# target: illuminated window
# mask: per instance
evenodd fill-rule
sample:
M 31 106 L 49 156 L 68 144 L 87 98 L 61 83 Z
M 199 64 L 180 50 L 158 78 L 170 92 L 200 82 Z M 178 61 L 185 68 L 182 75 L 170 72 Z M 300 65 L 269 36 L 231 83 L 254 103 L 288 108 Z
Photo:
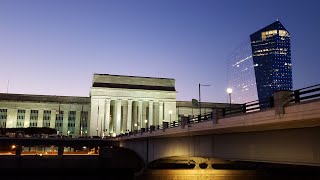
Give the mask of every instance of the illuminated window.
M 29 126 L 32 127 L 37 127 L 38 115 L 38 110 L 31 110 L 30 117 L 30 122 Z
M 7 109 L 0 109 L 0 128 L 6 128 L 7 114 Z
M 25 114 L 25 110 L 20 110 L 19 108 L 17 115 L 17 122 L 16 127 L 19 128 L 24 127 Z
M 44 110 L 43 119 L 43 127 L 50 127 L 51 113 L 51 111 L 49 110 Z

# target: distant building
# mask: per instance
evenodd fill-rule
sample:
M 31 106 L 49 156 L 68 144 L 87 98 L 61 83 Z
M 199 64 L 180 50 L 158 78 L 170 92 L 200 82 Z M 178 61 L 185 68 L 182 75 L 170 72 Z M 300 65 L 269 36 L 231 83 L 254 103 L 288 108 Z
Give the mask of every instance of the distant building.
M 233 89 L 232 98 L 232 103 L 244 103 L 256 100 L 265 100 L 272 96 L 274 91 L 281 90 L 292 90 L 292 66 L 291 59 L 290 38 L 290 34 L 282 24 L 278 21 L 273 23 L 250 35 L 251 36 L 232 53 L 228 60 L 228 86 Z
M 90 90 L 90 97 L 60 96 L 13 94 L 0 93 L 0 128 L 43 127 L 48 127 L 56 129 L 61 135 L 84 136 L 88 135 L 93 136 L 111 135 L 125 133 L 154 125 L 162 125 L 163 122 L 178 121 L 181 116 L 197 116 L 199 113 L 199 108 L 193 107 L 191 101 L 176 101 L 175 79 L 146 77 L 100 74 L 94 74 L 92 86 Z M 213 108 L 217 107 L 221 108 L 227 106 L 223 103 L 208 103 L 202 102 L 202 114 L 211 112 Z

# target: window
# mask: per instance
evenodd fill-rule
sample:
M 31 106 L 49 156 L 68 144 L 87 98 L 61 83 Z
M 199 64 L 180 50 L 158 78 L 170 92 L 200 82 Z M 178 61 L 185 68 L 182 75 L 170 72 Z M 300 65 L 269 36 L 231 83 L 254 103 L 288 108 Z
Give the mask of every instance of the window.
M 31 110 L 30 117 L 30 125 L 28 126 L 33 127 L 37 127 L 38 115 L 38 110 Z
M 88 124 L 87 126 L 88 122 L 88 111 L 81 111 L 80 122 L 80 133 L 84 133 L 87 132 Z
M 51 111 L 49 110 L 44 110 L 43 119 L 43 127 L 50 127 L 51 113 Z
M 55 129 L 60 132 L 62 132 L 63 122 L 63 117 L 64 111 L 57 111 L 56 119 L 55 124 Z
M 25 110 L 20 110 L 19 108 L 17 115 L 17 122 L 16 127 L 19 128 L 24 127 L 25 114 Z
M 75 123 L 76 115 L 76 111 L 69 111 L 68 120 L 68 135 L 70 134 L 74 134 L 75 130 Z
M 6 128 L 7 114 L 7 109 L 0 109 L 0 128 Z

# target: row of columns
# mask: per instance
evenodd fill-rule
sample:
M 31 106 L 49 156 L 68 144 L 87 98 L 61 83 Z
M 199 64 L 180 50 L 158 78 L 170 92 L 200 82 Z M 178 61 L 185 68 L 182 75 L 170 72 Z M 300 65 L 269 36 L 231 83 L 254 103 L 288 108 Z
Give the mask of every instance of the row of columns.
M 125 133 L 128 131 L 132 131 L 136 129 L 146 127 L 146 123 L 143 121 L 147 120 L 148 127 L 152 125 L 156 125 L 161 124 L 164 118 L 163 114 L 164 102 L 155 102 L 159 104 L 159 109 L 154 108 L 155 103 L 153 100 L 148 101 L 147 106 L 144 106 L 149 108 L 148 112 L 145 116 L 149 118 L 143 119 L 143 118 L 146 108 L 142 108 L 145 101 L 141 100 L 135 101 L 131 99 L 125 100 L 120 99 L 112 100 L 109 98 L 103 100 L 98 98 L 97 102 L 98 108 L 93 105 L 91 110 L 92 111 L 91 121 L 91 125 L 94 125 L 96 127 L 90 127 L 90 131 L 96 131 L 95 133 L 91 132 L 90 135 L 103 135 L 103 133 L 110 134 L 118 134 Z M 158 117 L 153 118 L 157 110 Z M 123 104 L 127 104 L 127 106 L 122 106 Z M 124 100 L 128 103 L 123 103 Z M 94 116 L 95 113 L 98 117 Z M 97 111 L 93 110 L 97 108 Z M 123 110 L 120 108 L 123 107 Z

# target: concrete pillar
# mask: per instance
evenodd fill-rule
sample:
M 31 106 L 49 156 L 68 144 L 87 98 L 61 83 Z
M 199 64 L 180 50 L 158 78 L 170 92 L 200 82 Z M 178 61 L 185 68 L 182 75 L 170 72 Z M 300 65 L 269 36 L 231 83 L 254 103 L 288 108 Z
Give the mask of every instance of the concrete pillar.
M 79 136 L 80 134 L 80 123 L 81 111 L 76 111 L 75 127 L 75 129 L 74 135 L 76 136 Z
M 99 99 L 98 105 L 99 109 L 97 120 L 98 136 L 102 136 L 105 129 L 104 127 L 105 119 L 105 100 L 103 99 Z
M 108 134 L 110 133 L 109 124 L 110 126 L 110 109 L 111 99 L 107 98 L 106 100 L 105 98 L 105 104 L 106 108 L 105 106 L 106 111 L 105 112 L 105 128 L 104 126 L 107 135 Z
M 149 109 L 148 120 L 149 126 L 154 125 L 153 120 L 153 101 L 149 101 Z
M 219 116 L 219 112 L 217 108 L 213 108 L 215 109 L 212 109 L 211 116 L 213 117 L 211 117 L 213 121 L 213 124 L 217 124 L 218 122 Z
M 159 102 L 159 125 L 162 125 L 163 119 L 163 105 L 164 103 L 163 102 Z
M 98 134 L 97 135 L 97 130 L 99 130 L 98 124 L 97 120 L 98 122 L 98 114 L 99 100 L 94 98 L 91 98 L 91 108 L 90 121 L 88 121 L 89 123 L 89 130 L 88 135 L 91 136 L 97 136 Z
M 24 127 L 26 128 L 30 126 L 30 119 L 31 109 L 26 109 L 25 112 Z
M 132 119 L 133 125 L 132 123 L 133 130 L 137 130 L 138 128 L 139 127 L 134 125 L 138 123 L 138 120 L 137 115 L 138 117 L 137 112 L 137 101 L 134 101 L 133 104 L 133 117 L 132 115 L 133 121 Z
M 69 111 L 65 110 L 63 110 L 63 121 L 62 126 L 63 124 L 62 129 L 62 133 L 63 135 L 67 135 L 68 127 L 68 115 Z
M 116 102 L 116 133 L 117 135 L 120 134 L 121 126 L 121 99 L 118 99 Z
M 274 103 L 275 111 L 275 115 L 278 115 L 285 114 L 285 109 L 284 107 L 288 104 L 289 104 L 291 99 L 293 98 L 291 97 L 290 96 L 292 92 L 288 90 L 289 91 L 282 90 L 284 91 L 278 91 L 274 92 Z
M 142 109 L 143 101 L 141 100 L 139 100 L 138 105 L 138 124 L 140 124 L 140 128 L 141 128 L 144 122 L 143 123 L 142 116 Z
M 63 156 L 64 151 L 64 147 L 62 146 L 58 146 L 58 156 L 61 157 Z
M 20 145 L 16 145 L 16 156 L 21 156 L 22 150 L 22 146 Z
M 51 110 L 51 115 L 50 124 L 50 128 L 53 128 L 54 130 L 55 126 L 55 123 L 57 110 Z
M 44 110 L 38 110 L 38 116 L 37 127 L 43 127 L 43 120 Z
M 17 109 L 7 109 L 7 120 L 6 127 L 9 128 L 15 128 L 17 123 Z
M 128 106 L 127 111 L 128 109 L 127 114 L 127 129 L 130 131 L 132 131 L 132 101 L 130 98 L 128 101 Z

